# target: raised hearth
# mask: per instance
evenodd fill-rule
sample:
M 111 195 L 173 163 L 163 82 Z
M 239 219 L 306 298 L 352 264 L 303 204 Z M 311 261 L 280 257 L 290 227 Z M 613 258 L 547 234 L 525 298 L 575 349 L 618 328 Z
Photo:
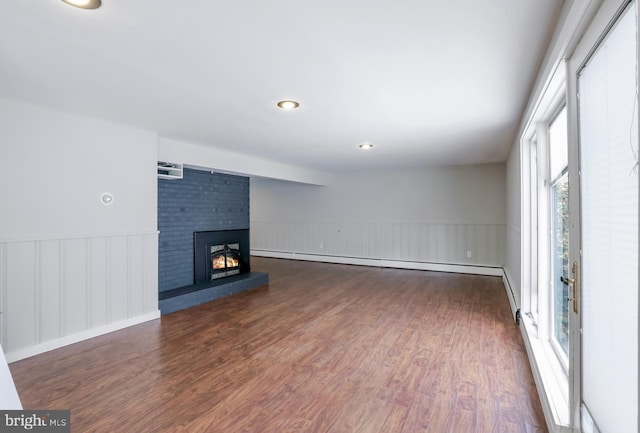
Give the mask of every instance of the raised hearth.
M 251 272 L 250 261 L 249 230 L 245 229 L 238 230 L 202 231 L 194 232 L 194 284 L 159 292 L 159 305 L 161 314 L 166 314 L 194 306 L 236 293 L 254 288 L 268 283 L 268 274 Z
M 162 315 L 167 314 L 194 306 L 243 291 L 249 290 L 253 288 L 268 284 L 269 281 L 267 273 L 255 272 L 248 272 L 240 274 L 188 286 L 165 291 L 159 293 L 159 308 Z

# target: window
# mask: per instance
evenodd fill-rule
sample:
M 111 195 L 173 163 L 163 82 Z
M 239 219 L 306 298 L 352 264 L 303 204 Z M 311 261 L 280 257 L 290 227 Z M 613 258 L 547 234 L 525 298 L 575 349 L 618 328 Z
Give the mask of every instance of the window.
M 557 54 L 558 64 L 549 65 L 530 107 L 520 140 L 521 148 L 522 296 L 521 313 L 523 333 L 546 419 L 560 431 L 638 431 L 638 140 L 638 9 L 636 0 L 605 0 L 598 2 L 572 2 L 566 17 L 584 17 L 563 23 L 568 37 L 559 39 L 581 38 L 569 53 L 563 44 L 552 45 L 551 57 Z
M 550 297 L 549 313 L 550 331 L 549 339 L 555 350 L 561 349 L 563 358 L 568 355 L 568 340 L 569 336 L 568 319 L 569 237 L 569 220 L 568 153 L 567 120 L 566 107 L 565 105 L 549 126 L 549 178 L 550 190 L 548 196 L 550 203 L 550 264 L 550 279 L 549 283 Z
M 530 207 L 531 219 L 537 223 L 531 228 L 533 244 L 537 249 L 537 255 L 532 257 L 532 287 L 530 294 L 529 314 L 537 328 L 537 335 L 554 375 L 560 386 L 564 399 L 568 398 L 569 307 L 568 303 L 569 253 L 569 204 L 567 111 L 564 98 L 564 86 L 558 94 L 536 126 L 536 141 L 530 143 L 529 156 L 535 155 L 535 167 L 530 176 L 530 188 L 535 191 L 536 204 L 532 202 Z
M 530 142 L 529 151 L 529 169 L 530 181 L 528 185 L 529 194 L 528 201 L 531 207 L 530 217 L 531 219 L 531 226 L 537 226 L 538 206 L 538 167 L 537 162 L 538 158 L 537 137 L 534 135 Z M 534 322 L 538 321 L 539 314 L 538 309 L 538 286 L 537 279 L 538 273 L 537 266 L 532 266 L 531 271 L 528 301 L 530 302 L 526 307 L 527 314 L 532 318 Z M 538 263 L 536 259 L 539 253 L 538 249 L 537 234 L 531 233 L 529 240 L 531 255 L 530 264 Z
M 569 259 L 570 235 L 568 144 L 568 119 L 564 67 L 562 63 L 557 69 L 553 85 L 523 139 L 523 199 L 526 204 L 523 209 L 525 242 L 523 241 L 527 254 L 523 253 L 524 267 L 523 274 L 527 278 L 522 308 L 527 334 L 535 338 L 534 355 L 547 389 L 551 390 L 548 398 L 553 400 L 555 422 L 561 425 L 569 425 L 569 352 L 570 348 L 569 305 L 568 299 L 570 270 Z

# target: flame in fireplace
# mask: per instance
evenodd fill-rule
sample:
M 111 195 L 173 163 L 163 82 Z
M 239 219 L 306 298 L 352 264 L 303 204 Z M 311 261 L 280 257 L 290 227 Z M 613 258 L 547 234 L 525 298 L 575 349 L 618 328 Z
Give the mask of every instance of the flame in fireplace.
M 226 263 L 224 255 L 218 255 L 212 259 L 212 265 L 213 269 L 225 269 L 225 263 Z
M 239 267 L 239 259 L 230 256 L 226 256 L 223 254 L 215 256 L 212 260 L 212 265 L 213 269 L 222 269 L 235 267 Z M 224 265 L 226 261 L 226 266 Z

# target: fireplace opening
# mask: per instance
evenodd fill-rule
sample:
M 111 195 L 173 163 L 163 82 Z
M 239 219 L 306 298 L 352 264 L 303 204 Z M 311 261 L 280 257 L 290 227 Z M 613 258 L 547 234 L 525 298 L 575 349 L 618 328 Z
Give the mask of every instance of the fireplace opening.
M 240 247 L 240 243 L 230 243 L 228 244 L 210 245 L 210 252 L 211 258 L 210 279 L 213 280 L 232 275 L 236 275 L 240 273 L 240 266 L 241 260 Z
M 237 229 L 235 230 L 205 231 L 194 232 L 194 284 L 218 282 L 224 277 L 247 273 L 251 271 L 250 264 L 250 234 L 248 229 Z

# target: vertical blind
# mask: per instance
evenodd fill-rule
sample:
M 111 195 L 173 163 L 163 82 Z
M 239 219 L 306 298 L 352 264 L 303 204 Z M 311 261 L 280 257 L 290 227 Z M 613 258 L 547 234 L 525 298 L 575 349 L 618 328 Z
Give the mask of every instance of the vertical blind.
M 579 125 L 581 181 L 582 315 L 582 399 L 601 433 L 636 432 L 638 407 L 638 177 L 636 164 L 638 147 L 637 110 L 637 31 L 636 4 L 624 11 L 578 76 L 579 98 Z

